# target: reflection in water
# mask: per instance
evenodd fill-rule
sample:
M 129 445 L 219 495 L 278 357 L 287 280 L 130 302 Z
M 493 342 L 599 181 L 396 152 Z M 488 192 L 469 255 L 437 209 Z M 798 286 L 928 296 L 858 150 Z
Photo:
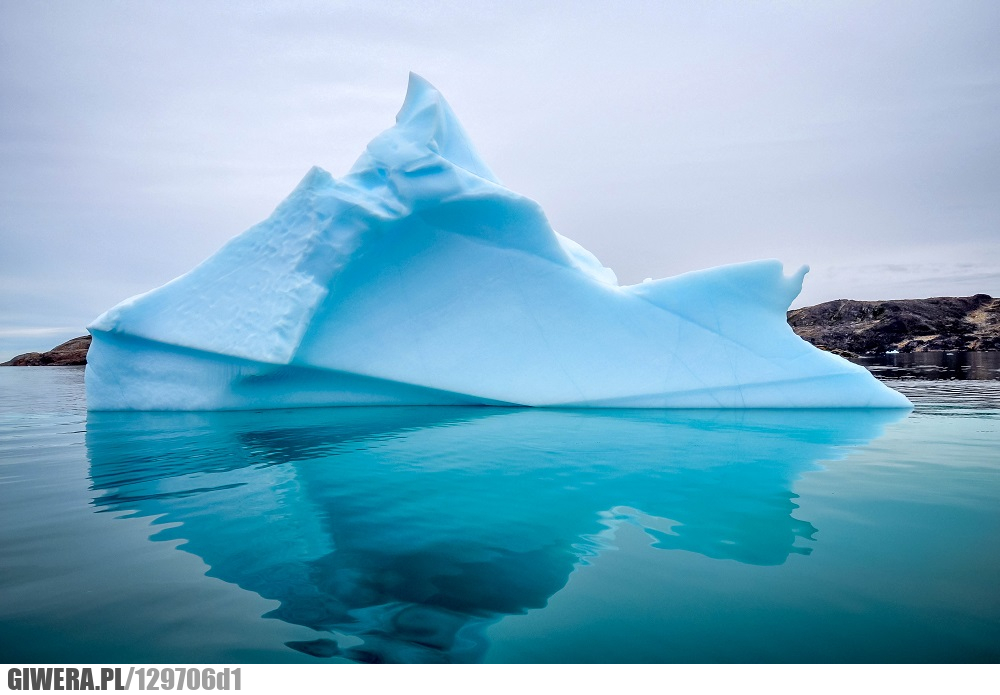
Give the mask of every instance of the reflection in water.
M 942 380 L 1000 380 L 1000 352 L 994 351 L 971 352 L 953 351 L 928 351 L 908 353 L 888 353 L 881 355 L 856 357 L 850 360 L 867 368 L 880 379 L 908 379 L 912 378 Z
M 543 607 L 566 583 L 575 566 L 613 547 L 615 528 L 629 523 L 646 530 L 652 546 L 758 565 L 779 565 L 791 554 L 809 554 L 817 529 L 796 516 L 792 484 L 801 473 L 842 454 L 846 446 L 866 443 L 906 411 L 568 411 L 491 408 L 355 408 L 223 413 L 89 413 L 86 440 L 97 507 L 159 518 L 157 540 L 184 539 L 183 547 L 209 564 L 209 574 L 281 603 L 269 616 L 330 633 L 328 638 L 288 646 L 319 657 L 336 655 L 359 661 L 480 661 L 488 646 L 484 628 L 504 616 Z

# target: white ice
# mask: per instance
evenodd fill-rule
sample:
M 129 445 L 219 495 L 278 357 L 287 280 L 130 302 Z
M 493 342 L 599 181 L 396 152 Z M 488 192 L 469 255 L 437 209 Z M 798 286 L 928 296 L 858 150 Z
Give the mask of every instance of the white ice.
M 444 98 L 424 79 L 413 74 L 396 125 L 375 138 L 346 177 L 338 179 L 315 167 L 268 219 L 236 237 L 195 269 L 163 286 L 119 304 L 94 320 L 86 378 L 88 407 L 93 410 L 208 410 L 332 405 L 469 404 L 569 407 L 745 408 L 750 407 L 910 407 L 906 398 L 877 381 L 864 368 L 813 347 L 795 335 L 785 321 L 786 309 L 799 292 L 806 267 L 786 278 L 779 261 L 767 260 L 720 267 L 622 287 L 613 272 L 577 243 L 553 231 L 537 203 L 502 186 L 482 161 Z

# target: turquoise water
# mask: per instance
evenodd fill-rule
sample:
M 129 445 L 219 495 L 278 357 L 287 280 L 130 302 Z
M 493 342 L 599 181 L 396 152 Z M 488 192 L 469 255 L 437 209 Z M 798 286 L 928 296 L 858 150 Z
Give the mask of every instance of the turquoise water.
M 571 411 L 494 408 L 358 408 L 222 413 L 85 413 L 82 368 L 0 369 L 0 644 L 5 662 L 937 662 L 998 662 L 1000 654 L 1000 381 L 894 381 L 916 404 L 916 411 Z

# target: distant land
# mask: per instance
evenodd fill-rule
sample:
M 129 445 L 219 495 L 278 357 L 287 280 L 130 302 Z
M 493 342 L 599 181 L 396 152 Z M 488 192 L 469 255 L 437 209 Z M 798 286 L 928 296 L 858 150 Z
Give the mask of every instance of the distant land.
M 6 362 L 0 364 L 0 366 L 70 366 L 86 364 L 86 356 L 91 343 L 91 335 L 86 335 L 69 340 L 44 353 L 32 352 L 19 355 Z
M 836 300 L 789 311 L 788 322 L 796 334 L 819 348 L 848 357 L 898 352 L 953 351 L 1000 351 L 1000 300 L 985 294 L 978 294 L 970 297 L 940 297 L 924 299 L 875 301 Z M 63 366 L 84 365 L 92 337 L 88 335 L 72 339 L 46 352 L 34 352 L 18 355 L 0 366 Z
M 836 300 L 794 310 L 788 312 L 788 322 L 799 336 L 818 347 L 847 357 L 878 354 L 894 351 L 903 353 L 933 351 L 1000 351 L 1000 300 L 985 294 L 978 294 L 970 297 L 939 297 L 926 299 L 874 301 Z

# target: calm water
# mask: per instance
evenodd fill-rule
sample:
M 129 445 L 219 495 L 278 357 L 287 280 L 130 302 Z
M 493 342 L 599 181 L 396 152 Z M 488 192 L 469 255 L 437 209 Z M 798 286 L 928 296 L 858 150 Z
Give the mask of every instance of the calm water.
M 1000 380 L 1000 352 L 994 351 L 975 352 L 947 351 L 930 351 L 914 353 L 888 353 L 876 356 L 862 356 L 851 360 L 864 366 L 880 378 L 897 379 L 915 378 L 923 379 L 972 380 Z
M 1000 662 L 1000 381 L 893 381 L 917 404 L 914 413 L 866 411 L 572 411 L 478 408 L 374 408 L 191 414 L 86 414 L 82 368 L 13 368 L 0 370 L 0 648 L 5 662 L 811 662 Z

